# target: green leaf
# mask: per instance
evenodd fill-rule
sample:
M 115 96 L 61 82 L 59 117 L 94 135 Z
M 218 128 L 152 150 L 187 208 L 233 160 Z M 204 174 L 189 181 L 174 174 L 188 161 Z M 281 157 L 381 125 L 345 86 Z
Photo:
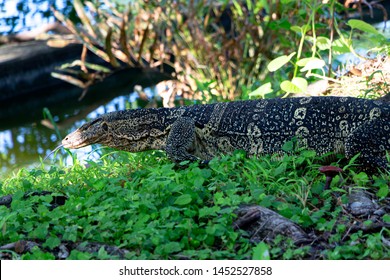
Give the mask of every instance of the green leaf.
M 201 218 L 207 216 L 216 216 L 218 211 L 220 210 L 220 207 L 216 206 L 212 206 L 214 207 L 204 207 L 199 210 L 199 218 Z
M 389 214 L 385 214 L 383 217 L 383 222 L 388 223 L 390 223 L 390 215 Z
M 277 70 L 283 66 L 290 61 L 292 57 L 297 53 L 295 51 L 288 56 L 284 55 L 276 58 L 271 61 L 268 65 L 267 67 L 270 72 L 273 72 Z
M 295 32 L 298 33 L 304 33 L 311 28 L 310 27 L 309 25 L 303 25 L 302 27 L 298 26 L 292 26 L 290 29 Z
M 42 223 L 44 224 L 39 224 L 33 231 L 29 233 L 29 237 L 32 238 L 43 239 L 41 240 L 46 239 L 46 238 L 48 231 L 48 223 Z
M 312 150 L 306 150 L 302 151 L 301 155 L 306 158 L 314 158 L 316 155 L 316 151 Z
M 23 255 L 22 258 L 24 260 L 54 260 L 55 258 L 53 254 L 47 252 L 43 252 L 39 247 L 36 246 L 32 248 L 31 251 Z
M 235 5 L 235 10 L 238 14 L 240 17 L 244 16 L 241 6 L 242 5 L 237 2 L 239 1 L 233 1 L 234 7 Z
M 53 249 L 58 246 L 61 244 L 59 243 L 61 243 L 59 238 L 55 236 L 50 236 L 43 245 L 45 247 L 47 247 L 52 250 Z
M 364 172 L 360 172 L 358 173 L 353 175 L 353 178 L 356 183 L 365 184 L 369 182 L 369 176 Z
M 253 249 L 253 253 L 252 258 L 254 260 L 270 260 L 270 256 L 269 249 L 267 244 L 263 242 L 259 242 Z
M 283 81 L 280 85 L 281 89 L 289 93 L 302 93 L 306 91 L 308 83 L 307 82 L 304 78 L 296 77 L 297 78 L 293 78 L 292 81 Z
M 389 186 L 386 184 L 382 184 L 379 189 L 377 193 L 377 196 L 382 199 L 385 198 L 386 198 L 389 193 Z
M 202 186 L 205 180 L 203 177 L 198 176 L 198 177 L 195 178 L 194 183 L 194 187 L 198 188 Z
M 300 93 L 301 91 L 298 87 L 291 82 L 289 81 L 283 81 L 280 85 L 281 89 L 286 92 L 295 93 Z
M 298 33 L 302 33 L 302 28 L 299 26 L 291 26 L 291 28 L 290 29 L 295 32 Z
M 260 97 L 264 98 L 266 94 L 273 92 L 272 86 L 270 82 L 269 82 L 262 85 L 252 92 L 250 93 L 249 94 L 250 97 Z
M 206 227 L 206 233 L 210 235 L 217 236 L 221 236 L 226 232 L 226 228 L 220 224 L 211 224 Z
M 98 251 L 98 259 L 109 259 L 110 256 L 109 255 L 105 249 L 104 245 L 103 247 L 102 245 Z
M 363 225 L 368 227 L 373 224 L 373 221 L 371 220 L 367 220 L 363 222 Z
M 169 254 L 181 251 L 181 247 L 180 243 L 176 242 L 168 242 L 167 244 L 163 244 L 162 247 L 164 253 Z
M 70 227 L 66 228 L 62 239 L 65 240 L 67 240 L 75 242 L 77 238 L 77 226 L 68 226 Z
M 292 79 L 292 83 L 299 87 L 303 93 L 304 92 L 307 90 L 308 83 L 306 79 L 300 77 L 296 77 Z
M 276 177 L 286 172 L 287 167 L 286 163 L 282 163 L 281 165 L 274 169 L 274 171 L 272 175 Z
M 288 141 L 284 143 L 281 149 L 286 152 L 289 152 L 293 150 L 294 146 L 294 142 L 292 141 Z
M 88 260 L 92 258 L 92 255 L 89 253 L 85 252 L 81 252 L 75 249 L 76 250 L 72 250 L 68 258 L 68 259 L 73 260 Z
M 185 205 L 189 204 L 192 200 L 191 196 L 188 194 L 184 194 L 180 196 L 175 200 L 174 204 L 179 205 Z
M 376 34 L 379 34 L 379 32 L 371 25 L 361 20 L 360 20 L 353 19 L 349 20 L 347 24 L 351 27 L 351 28 L 360 30 L 364 32 Z
M 271 30 L 275 30 L 280 31 L 280 29 L 290 30 L 291 27 L 291 23 L 286 19 L 282 19 L 278 20 L 273 20 L 269 22 L 269 27 Z

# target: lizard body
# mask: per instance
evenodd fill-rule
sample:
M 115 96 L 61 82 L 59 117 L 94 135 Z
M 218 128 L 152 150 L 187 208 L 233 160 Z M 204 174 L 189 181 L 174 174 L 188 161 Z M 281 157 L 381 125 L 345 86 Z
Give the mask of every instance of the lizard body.
M 165 150 L 169 158 L 175 162 L 201 160 L 208 160 L 220 154 L 228 154 L 238 149 L 246 151 L 251 156 L 280 152 L 284 143 L 295 138 L 299 145 L 316 151 L 320 155 L 330 152 L 343 153 L 348 159 L 360 152 L 360 163 L 369 167 L 387 168 L 386 151 L 390 150 L 390 105 L 384 102 L 348 97 L 303 97 L 298 98 L 251 100 L 171 108 L 156 108 L 119 111 L 106 114 L 85 124 L 64 138 L 62 143 L 65 148 L 78 148 L 97 143 L 111 147 L 132 152 L 156 149 Z

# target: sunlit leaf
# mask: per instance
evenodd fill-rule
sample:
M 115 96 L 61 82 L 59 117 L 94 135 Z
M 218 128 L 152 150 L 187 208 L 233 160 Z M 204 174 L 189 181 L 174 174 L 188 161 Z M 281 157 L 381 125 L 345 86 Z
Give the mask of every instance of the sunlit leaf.
M 238 3 L 238 1 L 233 1 L 233 5 L 234 3 L 235 10 L 238 14 L 238 15 L 242 17 L 244 14 L 242 10 L 241 3 Z
M 295 78 L 293 78 L 292 81 L 283 81 L 280 86 L 283 91 L 290 93 L 302 93 L 306 91 L 308 82 L 303 78 L 297 77 Z
M 267 67 L 270 72 L 273 72 L 279 69 L 290 61 L 292 57 L 297 53 L 295 51 L 288 56 L 284 55 L 276 58 L 271 61 L 268 65 Z
M 292 26 L 290 29 L 295 32 L 298 33 L 304 33 L 311 28 L 310 27 L 309 25 L 304 25 L 302 26 Z
M 302 32 L 302 28 L 299 26 L 291 26 L 290 29 L 295 32 L 297 33 L 301 33 Z
M 308 84 L 307 80 L 303 78 L 299 77 L 296 77 L 292 79 L 292 83 L 298 86 L 302 91 L 303 92 L 305 92 L 307 88 Z

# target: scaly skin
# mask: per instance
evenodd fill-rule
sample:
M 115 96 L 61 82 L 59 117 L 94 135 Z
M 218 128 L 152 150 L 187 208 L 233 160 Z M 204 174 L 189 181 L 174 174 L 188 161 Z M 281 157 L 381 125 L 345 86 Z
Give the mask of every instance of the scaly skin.
M 390 150 L 390 106 L 384 102 L 348 97 L 308 97 L 306 98 L 295 98 L 241 101 L 173 108 L 144 109 L 120 111 L 107 114 L 85 124 L 65 138 L 62 143 L 65 148 L 79 148 L 96 143 L 123 150 L 134 152 L 157 149 L 166 151 L 169 158 L 175 162 L 200 160 L 208 160 L 221 154 L 227 154 L 239 149 L 246 151 L 249 156 L 258 156 L 280 152 L 284 143 L 295 138 L 299 145 L 314 150 L 320 155 L 330 152 L 343 153 L 348 159 L 361 152 L 359 159 L 361 164 L 374 168 L 387 168 L 387 162 L 385 157 L 386 151 Z

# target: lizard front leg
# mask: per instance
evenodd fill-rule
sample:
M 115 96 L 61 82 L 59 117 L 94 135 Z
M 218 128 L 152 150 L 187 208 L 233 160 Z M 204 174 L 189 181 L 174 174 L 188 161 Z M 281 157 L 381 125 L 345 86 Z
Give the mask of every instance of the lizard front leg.
M 193 149 L 195 138 L 195 121 L 188 117 L 179 117 L 173 124 L 167 138 L 165 150 L 169 158 L 174 162 L 178 163 L 184 161 L 190 161 L 192 162 L 198 160 L 198 158 L 188 152 Z

